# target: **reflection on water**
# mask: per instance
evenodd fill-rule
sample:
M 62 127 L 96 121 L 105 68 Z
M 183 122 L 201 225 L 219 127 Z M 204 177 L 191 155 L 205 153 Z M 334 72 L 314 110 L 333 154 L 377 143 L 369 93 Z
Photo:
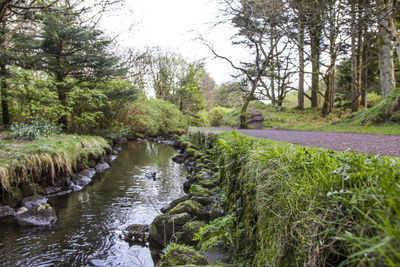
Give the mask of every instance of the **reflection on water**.
M 146 142 L 132 142 L 124 145 L 118 157 L 113 163 L 111 169 L 96 177 L 92 185 L 87 186 L 84 190 L 72 194 L 61 199 L 51 200 L 50 204 L 57 210 L 58 220 L 55 226 L 49 230 L 23 230 L 14 225 L 1 225 L 0 232 L 0 243 L 5 243 L 0 249 L 0 266 L 154 266 L 153 262 L 148 248 L 135 245 L 131 247 L 125 242 L 119 238 L 122 229 L 133 223 L 147 224 L 151 223 L 161 207 L 183 194 L 182 189 L 182 184 L 185 178 L 183 167 L 175 163 L 171 159 L 175 153 L 174 149 L 166 145 Z M 157 172 L 157 181 L 144 177 L 146 172 Z

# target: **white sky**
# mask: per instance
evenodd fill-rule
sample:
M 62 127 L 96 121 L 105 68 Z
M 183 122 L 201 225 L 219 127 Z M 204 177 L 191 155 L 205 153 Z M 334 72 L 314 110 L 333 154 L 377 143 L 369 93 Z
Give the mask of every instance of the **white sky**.
M 230 40 L 235 30 L 228 26 L 220 26 L 214 29 L 212 26 L 218 19 L 218 0 L 126 0 L 125 8 L 114 12 L 102 21 L 101 25 L 106 31 L 112 35 L 119 34 L 118 41 L 122 47 L 135 48 L 140 49 L 146 47 L 158 46 L 170 49 L 180 53 L 188 60 L 193 61 L 203 59 L 206 64 L 206 69 L 218 84 L 231 80 L 230 74 L 235 71 L 224 60 L 214 59 L 210 51 L 196 39 L 199 32 L 207 40 L 211 42 L 218 52 L 230 58 L 237 59 L 243 56 L 244 51 L 241 48 L 232 46 Z

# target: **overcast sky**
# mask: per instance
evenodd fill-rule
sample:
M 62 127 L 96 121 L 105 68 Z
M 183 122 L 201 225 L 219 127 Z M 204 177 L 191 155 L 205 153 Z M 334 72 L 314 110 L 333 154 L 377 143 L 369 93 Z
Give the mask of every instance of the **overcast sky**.
M 113 12 L 102 21 L 101 25 L 106 31 L 112 35 L 119 34 L 118 40 L 121 46 L 140 49 L 145 47 L 158 46 L 176 51 L 180 53 L 186 58 L 191 61 L 203 59 L 206 65 L 207 70 L 218 84 L 231 80 L 230 74 L 233 73 L 233 69 L 224 61 L 214 58 L 209 50 L 197 40 L 195 40 L 199 32 L 206 39 L 211 42 L 219 53 L 238 60 L 239 56 L 243 56 L 243 50 L 231 46 L 230 39 L 234 32 L 232 28 L 228 26 L 220 26 L 216 28 L 212 26 L 218 19 L 218 0 L 127 0 L 124 9 Z

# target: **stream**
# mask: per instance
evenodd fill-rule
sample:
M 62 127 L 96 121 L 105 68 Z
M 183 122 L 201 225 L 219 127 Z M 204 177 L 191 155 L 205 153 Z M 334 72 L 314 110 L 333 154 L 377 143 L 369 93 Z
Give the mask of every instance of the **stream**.
M 157 215 L 160 208 L 183 194 L 182 185 L 185 180 L 185 173 L 184 166 L 174 163 L 171 159 L 176 153 L 173 148 L 165 144 L 145 142 L 132 142 L 122 145 L 122 150 L 110 169 L 101 174 L 97 174 L 90 185 L 86 186 L 83 190 L 57 199 L 52 199 L 48 202 L 56 209 L 58 218 L 55 226 L 50 229 L 23 229 L 13 224 L 0 224 L 0 243 L 4 243 L 0 248 L 0 266 L 147 266 L 154 266 L 150 249 L 144 246 L 136 245 L 131 246 L 120 238 L 123 229 L 132 223 L 150 224 Z M 146 178 L 144 173 L 157 172 L 157 180 Z

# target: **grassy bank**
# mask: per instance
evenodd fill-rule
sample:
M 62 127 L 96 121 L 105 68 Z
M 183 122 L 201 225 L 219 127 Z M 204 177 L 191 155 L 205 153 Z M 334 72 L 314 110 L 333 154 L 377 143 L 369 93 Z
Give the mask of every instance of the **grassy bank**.
M 100 137 L 71 135 L 59 135 L 54 137 L 42 138 L 32 141 L 14 141 L 5 139 L 4 132 L 0 137 L 0 180 L 3 191 L 15 191 L 23 182 L 36 183 L 48 183 L 50 184 L 54 182 L 54 178 L 60 175 L 67 175 L 77 170 L 78 164 L 84 164 L 92 160 L 95 160 L 104 155 L 106 151 L 111 149 L 106 140 Z
M 229 133 L 218 134 L 191 130 L 189 134 L 190 141 L 199 147 L 210 148 L 215 162 L 218 162 L 221 185 L 225 193 L 224 202 L 226 214 L 237 218 L 229 233 L 222 235 L 230 237 L 236 261 L 247 266 L 348 266 L 397 266 L 400 262 L 400 233 L 398 227 L 400 223 L 400 161 L 395 158 L 336 152 L 323 149 L 309 148 Z

